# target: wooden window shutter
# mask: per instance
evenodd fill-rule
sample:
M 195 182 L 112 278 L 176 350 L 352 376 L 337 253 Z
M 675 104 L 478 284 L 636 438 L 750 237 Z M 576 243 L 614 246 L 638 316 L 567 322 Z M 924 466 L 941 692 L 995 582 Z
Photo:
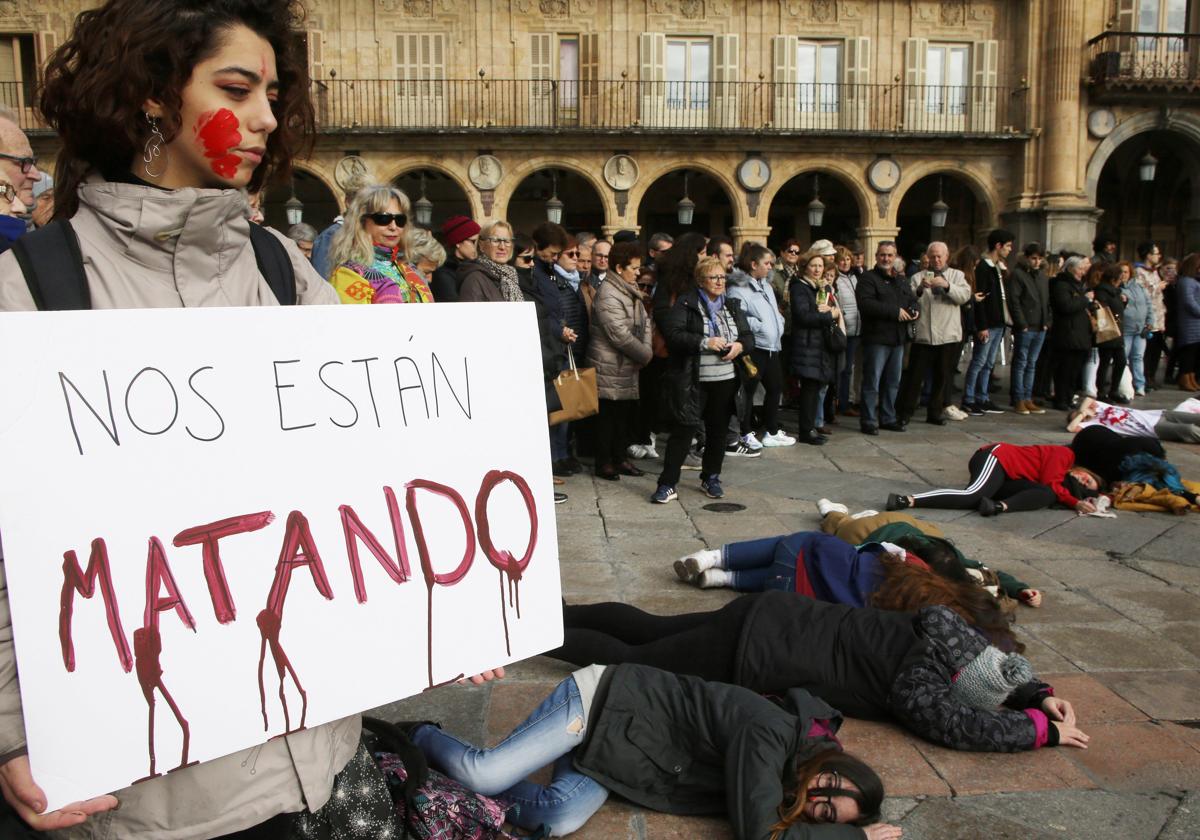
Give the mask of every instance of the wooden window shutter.
M 1132 32 L 1137 30 L 1137 14 L 1138 0 L 1116 0 L 1116 30 L 1120 32 Z M 1126 55 L 1131 54 L 1134 48 L 1134 39 L 1128 36 L 1118 37 L 1118 48 L 1119 52 Z
M 738 34 L 715 35 L 714 42 L 714 64 L 712 78 L 714 82 L 714 93 L 713 102 L 715 109 L 712 115 L 712 125 L 720 127 L 737 127 L 739 122 L 740 39 Z
M 530 37 L 530 81 L 529 106 L 530 110 L 529 125 L 549 125 L 553 118 L 553 62 L 557 56 L 553 48 L 556 40 L 552 33 L 532 33 Z
M 642 125 L 649 126 L 661 125 L 665 119 L 665 96 L 666 92 L 665 67 L 666 38 L 664 33 L 645 32 L 639 36 L 639 51 L 640 121 Z
M 853 37 L 846 39 L 843 50 L 843 70 L 842 127 L 852 129 L 861 129 L 870 124 L 869 111 L 873 98 L 870 86 L 871 39 L 867 37 Z
M 323 35 L 321 31 L 315 30 L 307 30 L 305 34 L 309 75 L 312 80 L 324 83 L 326 77 L 326 73 L 323 58 Z
M 987 40 L 975 43 L 972 48 L 971 131 L 978 132 L 995 132 L 997 127 L 998 40 Z
M 37 53 L 36 58 L 40 76 L 43 72 L 46 64 L 49 60 L 58 45 L 58 36 L 56 32 L 52 31 L 42 31 L 37 33 L 36 44 Z
M 595 33 L 580 35 L 580 73 L 581 91 L 584 96 L 594 96 L 598 95 L 599 69 L 599 35 Z
M 910 130 L 917 130 L 922 123 L 923 111 L 925 99 L 926 67 L 928 48 L 928 38 L 910 38 L 905 40 L 905 72 L 904 76 L 905 94 L 905 103 L 904 126 Z
M 793 129 L 797 126 L 798 116 L 796 104 L 797 62 L 798 37 L 788 35 L 779 35 L 772 38 L 773 50 L 773 69 L 774 106 L 773 125 L 778 129 Z

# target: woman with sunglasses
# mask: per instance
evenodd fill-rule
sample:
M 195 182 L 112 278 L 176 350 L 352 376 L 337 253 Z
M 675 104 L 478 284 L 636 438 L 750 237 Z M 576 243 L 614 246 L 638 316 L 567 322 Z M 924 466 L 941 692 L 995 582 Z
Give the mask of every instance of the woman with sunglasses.
M 754 349 L 753 335 L 741 301 L 725 295 L 726 273 L 719 257 L 704 257 L 695 264 L 695 287 L 683 293 L 657 322 L 668 349 L 668 366 L 663 388 L 665 408 L 673 423 L 657 488 L 651 498 L 654 503 L 665 504 L 677 498 L 676 486 L 693 437 L 703 426 L 706 437 L 700 476 L 702 491 L 711 498 L 723 498 L 724 492 L 719 476 L 725 455 L 725 434 L 732 416 L 743 365 L 737 357 Z
M 499 220 L 486 224 L 481 231 L 478 242 L 478 254 L 475 260 L 464 264 L 458 298 L 462 302 L 518 302 L 526 300 L 518 283 L 518 270 L 509 264 L 513 251 L 513 235 L 511 226 L 505 221 Z
M 902 836 L 899 827 L 876 823 L 884 796 L 882 781 L 867 764 L 843 752 L 835 735 L 842 721 L 839 712 L 803 690 L 790 691 L 777 704 L 743 688 L 670 673 L 653 667 L 626 665 L 584 667 L 565 679 L 512 733 L 491 749 L 475 747 L 431 724 L 418 725 L 411 739 L 428 756 L 430 765 L 474 791 L 511 800 L 510 820 L 528 831 L 545 826 L 554 837 L 580 830 L 612 792 L 648 809 L 679 815 L 727 814 L 737 840 L 888 840 Z M 552 763 L 552 779 L 545 785 L 525 781 L 526 777 Z
M 410 205 L 407 195 L 391 185 L 375 185 L 360 189 L 344 215 L 345 221 L 335 236 L 331 248 L 330 264 L 336 266 L 329 281 L 337 291 L 343 303 L 433 303 L 433 295 L 427 283 L 405 260 L 404 243 Z

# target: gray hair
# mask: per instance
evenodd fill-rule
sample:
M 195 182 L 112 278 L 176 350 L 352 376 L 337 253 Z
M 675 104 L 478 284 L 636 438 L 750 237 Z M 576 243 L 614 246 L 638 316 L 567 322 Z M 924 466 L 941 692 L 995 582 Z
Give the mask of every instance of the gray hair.
M 1075 270 L 1079 268 L 1079 266 L 1088 261 L 1087 256 L 1077 255 L 1073 255 L 1066 260 L 1062 270 L 1066 273 L 1074 275 Z
M 305 223 L 298 223 L 290 227 L 287 232 L 287 238 L 297 242 L 303 241 L 314 242 L 317 236 L 317 232 L 313 226 Z
M 480 239 L 490 238 L 498 228 L 503 228 L 507 230 L 511 239 L 514 233 L 512 226 L 506 220 L 500 219 L 487 222 L 482 226 L 480 233 Z
M 926 253 L 931 255 L 933 252 L 935 247 L 939 247 L 945 251 L 948 258 L 949 254 L 948 246 L 945 242 L 939 241 L 933 241 L 927 246 Z
M 442 245 L 438 243 L 431 233 L 426 229 L 413 226 L 408 228 L 405 235 L 405 260 L 415 267 L 421 261 L 428 261 L 436 267 L 443 265 L 446 259 L 446 252 Z

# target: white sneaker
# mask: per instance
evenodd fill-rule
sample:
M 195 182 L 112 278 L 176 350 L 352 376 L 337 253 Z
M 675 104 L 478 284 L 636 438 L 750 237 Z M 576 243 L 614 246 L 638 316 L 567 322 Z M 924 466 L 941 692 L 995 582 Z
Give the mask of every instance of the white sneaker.
M 781 430 L 773 434 L 767 432 L 762 439 L 762 445 L 765 447 L 785 447 L 795 445 L 797 441 L 796 438 L 789 436 Z
M 633 459 L 641 459 L 645 458 L 644 447 L 639 444 L 632 444 L 627 447 L 627 455 Z
M 722 569 L 711 568 L 701 573 L 696 581 L 696 585 L 703 589 L 727 587 L 731 585 L 731 573 Z
M 721 549 L 703 549 L 681 558 L 681 562 L 689 576 L 694 577 L 705 571 L 714 568 L 721 558 Z M 675 573 L 679 574 L 678 568 Z
M 697 584 L 697 575 L 691 572 L 687 567 L 683 559 L 673 561 L 673 569 L 678 578 L 683 582 L 695 585 Z
M 739 439 L 750 449 L 756 451 L 763 448 L 763 443 L 759 441 L 754 433 L 751 432 L 744 435 Z
M 943 412 L 943 416 L 944 418 L 956 421 L 962 421 L 967 419 L 968 415 L 955 405 L 948 405 Z
M 818 508 L 819 514 L 823 517 L 827 516 L 830 512 L 840 512 L 844 514 L 849 514 L 848 507 L 843 504 L 833 502 L 825 498 L 818 500 Z

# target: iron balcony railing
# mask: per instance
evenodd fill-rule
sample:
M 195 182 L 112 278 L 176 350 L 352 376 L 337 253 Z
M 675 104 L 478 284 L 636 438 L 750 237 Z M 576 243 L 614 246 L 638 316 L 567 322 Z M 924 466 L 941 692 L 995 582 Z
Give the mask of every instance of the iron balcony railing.
M 1025 132 L 1025 89 L 994 86 L 920 86 L 897 84 L 781 84 L 766 82 L 642 82 L 626 80 L 568 81 L 483 79 L 458 80 L 334 80 L 313 82 L 313 99 L 321 132 L 701 132 L 959 135 L 1017 136 Z
M 12 111 L 16 116 L 20 128 L 25 131 L 36 133 L 48 130 L 40 115 L 35 109 L 37 92 L 37 83 L 30 81 L 5 81 L 0 83 L 0 103 Z
M 1093 85 L 1116 88 L 1124 86 L 1142 89 L 1149 87 L 1195 87 L 1200 81 L 1200 34 L 1144 33 L 1121 31 L 1107 31 L 1088 41 L 1089 55 L 1089 76 Z

